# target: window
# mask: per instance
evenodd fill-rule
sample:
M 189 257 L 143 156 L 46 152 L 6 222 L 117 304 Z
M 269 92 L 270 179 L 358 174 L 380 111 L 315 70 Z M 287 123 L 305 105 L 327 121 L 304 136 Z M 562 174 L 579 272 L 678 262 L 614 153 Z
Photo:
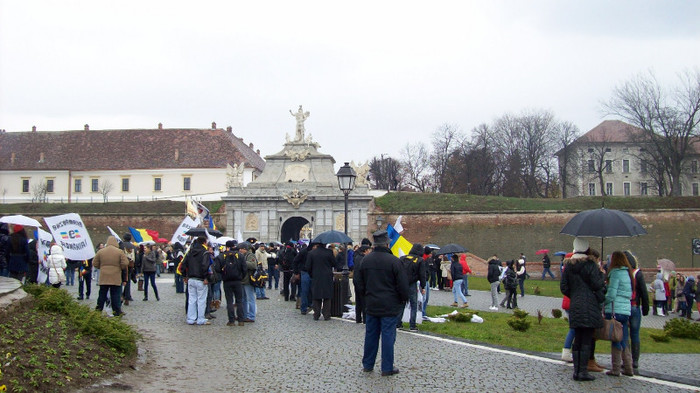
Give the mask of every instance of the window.
M 613 183 L 606 183 L 606 195 L 613 195 Z
M 588 172 L 591 173 L 595 172 L 595 165 L 594 160 L 588 160 Z
M 186 191 L 190 191 L 191 189 L 191 177 L 187 176 L 188 177 L 183 177 L 183 190 Z
M 595 196 L 595 183 L 589 183 L 588 186 L 588 192 L 589 196 Z
M 122 178 L 122 184 L 121 188 L 122 192 L 128 192 L 129 190 L 129 178 Z
M 629 173 L 630 171 L 629 163 L 630 163 L 628 159 L 624 159 L 622 165 L 623 163 L 623 173 Z
M 78 193 L 82 192 L 82 179 L 75 179 L 74 182 L 74 192 Z
M 154 179 L 154 191 L 160 191 L 162 190 L 161 186 L 162 182 L 162 178 L 158 177 L 157 177 L 155 178 Z
M 693 183 L 692 186 L 692 195 L 695 196 L 699 196 L 699 184 L 697 183 Z
M 647 173 L 648 171 L 648 164 L 646 160 L 642 160 L 640 164 L 640 169 L 641 173 Z
M 611 148 L 605 148 L 605 152 L 607 153 L 611 152 Z
M 648 185 L 646 182 L 642 182 L 641 184 L 640 182 L 640 195 L 646 196 L 647 194 L 648 196 Z
M 29 179 L 22 179 L 22 193 L 29 193 Z
M 99 190 L 99 179 L 91 179 L 91 192 L 98 192 Z
M 630 184 L 629 182 L 625 182 L 624 184 L 623 182 L 623 188 L 624 196 L 630 196 Z
M 610 160 L 606 160 L 605 163 L 605 172 L 608 173 L 612 173 L 612 161 Z
M 54 191 L 54 180 L 52 179 L 47 179 L 46 186 L 46 192 L 49 193 L 53 193 Z
M 698 162 L 697 160 L 693 160 L 691 163 L 691 173 L 698 173 Z
M 595 152 L 594 151 L 594 149 L 592 148 L 588 148 L 588 152 L 591 153 Z

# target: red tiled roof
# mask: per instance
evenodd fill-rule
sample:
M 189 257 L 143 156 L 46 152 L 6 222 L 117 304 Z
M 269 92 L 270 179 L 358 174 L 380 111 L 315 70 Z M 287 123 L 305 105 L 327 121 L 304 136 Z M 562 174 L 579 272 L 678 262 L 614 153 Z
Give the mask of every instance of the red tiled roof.
M 0 170 L 47 170 L 51 169 L 72 170 L 113 170 L 162 168 L 166 169 L 181 168 L 225 168 L 227 164 L 237 164 L 244 163 L 248 167 L 253 167 L 262 171 L 266 162 L 251 148 L 231 132 L 221 129 L 132 129 L 130 130 L 90 130 L 35 132 L 0 132 Z M 41 152 L 45 158 L 41 163 Z M 14 163 L 11 161 L 14 152 Z
M 619 120 L 605 120 L 582 136 L 576 141 L 581 142 L 606 142 L 610 143 L 617 142 L 634 142 L 639 140 L 639 137 L 643 135 L 643 130 L 634 126 Z

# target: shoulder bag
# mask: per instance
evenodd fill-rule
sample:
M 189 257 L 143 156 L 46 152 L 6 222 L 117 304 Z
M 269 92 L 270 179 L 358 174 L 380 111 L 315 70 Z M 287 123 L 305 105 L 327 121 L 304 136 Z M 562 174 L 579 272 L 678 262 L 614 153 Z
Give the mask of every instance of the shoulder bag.
M 623 338 L 623 328 L 622 323 L 615 319 L 614 306 L 614 302 L 612 302 L 612 319 L 603 319 L 603 327 L 596 329 L 594 335 L 595 339 L 608 341 L 615 342 L 621 342 Z

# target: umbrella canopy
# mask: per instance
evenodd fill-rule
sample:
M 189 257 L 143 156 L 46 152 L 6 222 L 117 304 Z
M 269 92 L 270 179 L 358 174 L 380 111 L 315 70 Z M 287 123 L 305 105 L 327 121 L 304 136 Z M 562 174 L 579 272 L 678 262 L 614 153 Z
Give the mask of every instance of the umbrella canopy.
M 138 243 L 139 245 L 143 245 L 145 246 L 150 245 L 154 245 L 157 243 L 154 241 L 148 240 L 150 241 L 143 241 Z
M 673 271 L 677 270 L 676 269 L 675 263 L 668 259 L 658 259 L 657 262 L 658 266 L 663 270 L 668 272 Z
M 583 211 L 574 216 L 562 229 L 559 233 L 580 237 L 597 237 L 601 238 L 618 237 L 629 237 L 643 235 L 647 233 L 638 221 L 626 213 L 618 210 L 603 208 Z
M 553 254 L 553 255 L 558 256 L 564 256 L 568 253 L 565 251 L 558 251 Z
M 215 242 L 216 245 L 224 245 L 227 243 L 225 242 L 236 240 L 235 238 L 224 236 L 220 236 L 222 237 L 218 237 Z
M 217 237 L 217 238 L 223 236 L 223 235 L 224 234 L 217 230 L 212 229 L 200 228 L 192 228 L 185 232 L 185 235 L 193 236 L 194 237 L 207 236 L 207 233 L 212 236 Z
M 438 250 L 433 254 L 437 255 L 452 254 L 457 253 L 463 253 L 468 251 L 466 248 L 458 244 L 452 243 L 451 243 L 444 246 Z
M 41 223 L 38 221 L 29 217 L 22 215 L 10 215 L 8 216 L 4 216 L 0 218 L 0 223 L 5 223 L 25 226 L 42 227 Z
M 438 250 L 441 248 L 438 245 L 434 244 L 427 244 L 423 247 L 428 247 L 432 249 L 433 250 Z
M 618 210 L 601 208 L 597 209 L 583 211 L 574 216 L 562 229 L 559 233 L 580 237 L 597 237 L 601 238 L 601 255 L 605 255 L 603 251 L 603 239 L 611 237 L 630 237 L 643 235 L 647 234 L 646 230 L 642 227 L 640 223 L 628 214 Z
M 546 254 L 550 252 L 549 251 L 548 249 L 540 249 L 535 252 L 535 256 L 536 255 Z
M 335 243 L 351 243 L 354 241 L 343 232 L 338 231 L 334 230 L 330 230 L 322 233 L 316 236 L 312 241 L 312 243 L 320 243 L 324 244 Z

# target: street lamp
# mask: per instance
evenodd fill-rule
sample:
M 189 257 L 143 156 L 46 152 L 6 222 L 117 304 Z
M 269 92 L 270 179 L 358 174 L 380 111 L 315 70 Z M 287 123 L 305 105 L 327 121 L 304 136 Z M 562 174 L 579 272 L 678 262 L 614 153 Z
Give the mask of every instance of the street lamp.
M 381 230 L 383 222 L 383 217 L 380 215 L 379 214 L 376 218 L 377 230 Z
M 354 188 L 357 175 L 353 168 L 348 164 L 350 163 L 346 162 L 339 170 L 336 175 L 338 179 L 339 188 L 344 193 L 344 231 L 347 236 L 348 233 L 348 198 L 349 194 Z M 344 252 L 344 264 L 342 272 L 341 291 L 341 297 L 342 301 L 341 306 L 342 311 L 342 304 L 346 304 L 350 297 L 349 284 L 348 250 L 349 245 L 346 245 Z

